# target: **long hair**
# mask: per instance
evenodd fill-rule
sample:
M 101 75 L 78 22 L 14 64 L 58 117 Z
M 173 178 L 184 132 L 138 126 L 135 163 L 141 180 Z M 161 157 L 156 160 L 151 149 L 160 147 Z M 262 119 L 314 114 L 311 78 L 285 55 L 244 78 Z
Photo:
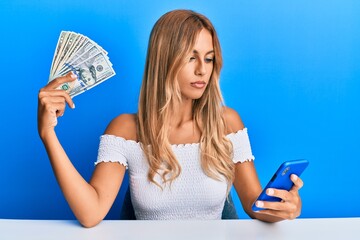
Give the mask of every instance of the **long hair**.
M 222 65 L 222 59 L 219 41 L 213 25 L 204 15 L 188 10 L 177 10 L 166 13 L 158 20 L 152 29 L 149 41 L 145 68 L 138 106 L 138 137 L 149 164 L 148 180 L 161 187 L 163 183 L 172 182 L 181 173 L 181 167 L 173 153 L 169 142 L 170 118 L 181 102 L 181 94 L 177 79 L 177 75 L 184 62 L 185 57 L 192 49 L 199 32 L 204 28 L 212 34 L 213 46 L 215 55 L 213 65 L 213 70 L 208 84 L 201 98 L 193 100 L 193 109 L 192 113 L 194 122 L 200 130 L 201 136 L 200 140 L 201 166 L 206 175 L 214 179 L 227 181 L 229 190 L 234 178 L 234 165 L 231 159 L 232 151 L 232 144 L 226 137 L 226 128 L 223 116 L 223 100 L 219 85 L 219 76 Z M 162 184 L 153 179 L 157 173 L 162 178 Z

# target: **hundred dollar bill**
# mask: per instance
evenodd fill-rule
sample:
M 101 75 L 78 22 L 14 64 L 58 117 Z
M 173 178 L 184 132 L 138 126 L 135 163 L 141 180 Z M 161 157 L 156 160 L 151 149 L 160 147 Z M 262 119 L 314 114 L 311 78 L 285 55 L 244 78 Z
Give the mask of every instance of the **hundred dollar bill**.
M 64 44 L 63 49 L 61 51 L 61 55 L 59 55 L 59 57 L 55 67 L 53 70 L 55 71 L 53 72 L 57 72 L 57 71 L 60 67 L 62 63 L 66 60 L 65 57 L 68 52 L 71 48 L 77 35 L 76 33 L 70 32 L 70 33 L 67 38 L 65 43 Z
M 71 82 L 65 83 L 59 87 L 59 88 L 64 90 L 68 92 L 71 97 L 73 97 L 83 92 L 92 88 L 93 87 L 115 75 L 115 72 L 106 58 L 104 53 L 100 52 L 100 53 L 87 60 L 76 66 L 71 65 L 67 65 L 68 71 L 63 74 L 65 74 L 70 71 L 74 72 L 77 76 L 77 80 Z
M 59 62 L 59 60 L 64 51 L 62 50 L 64 50 L 64 46 L 66 43 L 68 39 L 70 32 L 65 31 L 64 34 L 63 38 L 60 45 L 59 44 L 59 49 L 57 53 L 56 58 L 54 60 L 53 65 L 51 69 L 51 75 L 54 75 L 56 71 L 56 68 Z
M 57 45 L 55 49 L 55 51 L 52 62 L 51 67 L 51 71 L 53 68 L 54 64 L 56 61 L 58 57 L 58 55 L 62 46 L 66 33 L 65 31 L 61 31 L 60 36 L 58 40 Z
M 65 52 L 65 56 L 63 58 L 61 62 L 59 62 L 57 72 L 59 72 L 59 70 L 58 69 L 62 67 L 60 66 L 63 66 L 65 62 L 72 58 L 73 56 L 77 51 L 85 39 L 81 35 L 77 34 L 76 34 L 74 38 L 74 40 L 72 44 L 71 44 L 69 49 Z
M 50 71 L 49 82 L 56 78 L 64 75 L 71 71 L 75 73 L 79 78 L 73 82 L 69 82 L 62 85 L 58 88 L 66 91 L 73 97 L 93 87 L 115 75 L 115 72 L 107 55 L 108 53 L 99 45 L 88 37 L 81 34 L 69 31 L 61 31 L 55 50 Z
M 57 72 L 60 74 L 64 74 L 64 73 L 66 70 L 68 65 L 76 66 L 88 59 L 101 52 L 102 52 L 101 48 L 97 45 L 93 45 L 95 44 L 91 41 L 88 41 L 88 42 L 84 44 L 83 48 L 78 50 L 77 53 L 74 54 L 71 59 L 70 59 L 66 62 L 63 63 L 63 67 Z M 108 60 L 108 58 L 104 53 L 104 55 Z

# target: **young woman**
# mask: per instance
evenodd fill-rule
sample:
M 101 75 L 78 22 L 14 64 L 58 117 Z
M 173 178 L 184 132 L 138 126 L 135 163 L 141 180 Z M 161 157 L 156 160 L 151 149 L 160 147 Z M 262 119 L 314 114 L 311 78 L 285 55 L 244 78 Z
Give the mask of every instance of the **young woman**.
M 137 219 L 220 219 L 223 206 L 231 186 L 234 185 L 244 209 L 250 217 L 269 222 L 296 218 L 301 212 L 301 201 L 298 191 L 303 185 L 302 180 L 293 174 L 294 187 L 289 191 L 274 189 L 268 190 L 268 194 L 282 198 L 282 202 L 257 202 L 258 206 L 267 209 L 259 212 L 253 212 L 250 207 L 262 190 L 254 167 L 252 154 L 246 128 L 237 113 L 233 110 L 222 105 L 222 97 L 219 86 L 219 77 L 222 61 L 219 41 L 213 25 L 205 16 L 188 10 L 176 10 L 165 14 L 157 22 L 152 30 L 149 43 L 145 69 L 137 114 L 122 114 L 111 121 L 100 141 L 98 157 L 93 175 L 89 183 L 85 181 L 74 167 L 60 144 L 55 132 L 58 117 L 64 114 L 66 103 L 74 109 L 73 101 L 65 91 L 55 89 L 61 84 L 75 80 L 76 76 L 70 73 L 51 82 L 39 91 L 38 122 L 39 134 L 45 146 L 57 180 L 73 212 L 83 226 L 90 227 L 99 223 L 108 212 L 120 188 L 126 169 L 129 169 L 131 195 Z

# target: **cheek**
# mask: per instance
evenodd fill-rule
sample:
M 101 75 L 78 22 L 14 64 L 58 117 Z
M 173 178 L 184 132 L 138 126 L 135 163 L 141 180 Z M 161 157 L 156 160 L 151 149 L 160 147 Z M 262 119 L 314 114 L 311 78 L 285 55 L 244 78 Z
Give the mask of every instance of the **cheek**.
M 190 82 L 192 77 L 191 71 L 187 68 L 183 68 L 179 73 L 178 76 L 178 80 L 179 84 L 182 83 Z

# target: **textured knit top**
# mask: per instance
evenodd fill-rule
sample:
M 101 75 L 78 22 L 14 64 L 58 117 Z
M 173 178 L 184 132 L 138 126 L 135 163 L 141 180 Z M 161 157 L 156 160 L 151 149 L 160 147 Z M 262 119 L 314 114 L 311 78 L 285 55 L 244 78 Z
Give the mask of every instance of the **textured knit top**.
M 140 143 L 112 135 L 101 135 L 100 140 L 98 158 L 95 164 L 102 162 L 117 162 L 125 166 L 129 172 L 129 180 L 132 203 L 134 208 L 136 219 L 145 220 L 182 220 L 197 219 L 202 220 L 221 219 L 221 215 L 226 197 L 227 185 L 225 178 L 221 181 L 208 177 L 204 172 L 201 166 L 200 151 L 199 143 L 171 145 L 172 150 L 182 169 L 180 175 L 170 184 L 163 185 L 163 189 L 148 180 L 147 176 L 149 168 L 147 160 L 141 147 Z M 246 127 L 243 130 L 227 135 L 233 146 L 233 163 L 249 161 L 254 159 L 252 153 Z M 159 183 L 161 182 L 160 176 L 156 174 L 154 180 Z

